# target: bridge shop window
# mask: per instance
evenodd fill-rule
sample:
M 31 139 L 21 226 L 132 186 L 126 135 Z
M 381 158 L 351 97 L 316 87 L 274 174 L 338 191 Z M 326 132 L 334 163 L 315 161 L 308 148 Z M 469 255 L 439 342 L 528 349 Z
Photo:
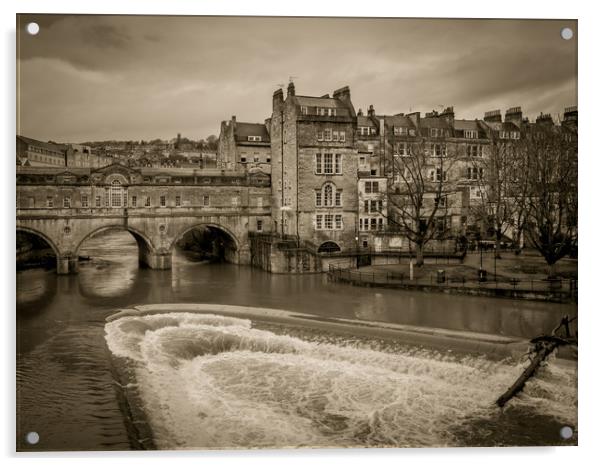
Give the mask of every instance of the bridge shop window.
M 81 195 L 81 204 L 83 208 L 87 208 L 89 206 L 88 201 L 88 196 L 86 195 Z
M 258 231 L 262 231 L 263 229 L 263 221 L 261 220 L 257 220 L 256 223 L 256 230 Z
M 175 205 L 176 207 L 180 207 L 181 205 L 181 195 L 180 197 L 179 195 L 175 197 Z
M 132 207 L 137 207 L 137 196 L 131 196 L 131 203 Z
M 53 208 L 54 206 L 54 200 L 52 196 L 47 196 L 46 200 L 46 204 L 47 208 Z
M 100 208 L 101 206 L 101 196 L 97 196 L 99 195 L 95 196 L 95 207 Z
M 71 197 L 69 196 L 64 196 L 63 199 L 63 208 L 71 208 Z
M 162 207 L 166 207 L 166 197 L 167 196 L 163 195 L 161 196 L 160 197 L 160 206 Z

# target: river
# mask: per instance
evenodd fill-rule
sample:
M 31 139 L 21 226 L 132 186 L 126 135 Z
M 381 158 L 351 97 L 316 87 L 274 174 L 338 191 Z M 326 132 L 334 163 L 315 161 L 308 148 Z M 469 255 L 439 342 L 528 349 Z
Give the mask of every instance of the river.
M 22 450 L 123 450 L 131 447 L 116 396 L 105 338 L 105 317 L 117 309 L 137 304 L 186 302 L 214 303 L 282 309 L 330 317 L 340 317 L 520 337 L 531 337 L 551 330 L 563 314 L 576 314 L 576 306 L 534 302 L 356 287 L 328 282 L 323 275 L 294 276 L 269 274 L 249 267 L 226 264 L 208 264 L 190 261 L 183 252 L 175 254 L 171 271 L 156 271 L 138 268 L 137 244 L 129 234 L 112 232 L 87 241 L 80 254 L 90 256 L 90 261 L 80 263 L 79 275 L 57 276 L 53 270 L 34 269 L 17 272 L 17 447 Z M 524 411 L 500 424 L 485 418 L 475 420 L 470 428 L 458 427 L 466 431 L 464 444 L 487 444 L 487 431 L 510 429 L 513 421 L 525 422 Z M 555 433 L 561 424 L 535 412 L 525 419 L 540 419 L 531 442 L 554 444 L 551 432 Z M 31 431 L 40 433 L 40 444 L 31 447 L 24 442 L 25 434 Z M 576 386 L 576 373 L 567 379 Z M 497 437 L 492 444 L 505 444 Z M 306 340 L 318 338 L 305 335 Z

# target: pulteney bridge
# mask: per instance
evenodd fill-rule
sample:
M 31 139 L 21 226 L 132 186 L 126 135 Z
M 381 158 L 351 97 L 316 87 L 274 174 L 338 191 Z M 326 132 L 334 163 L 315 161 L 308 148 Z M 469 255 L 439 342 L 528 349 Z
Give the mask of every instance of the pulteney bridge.
M 270 205 L 270 176 L 260 171 L 253 173 L 225 172 L 217 170 L 140 168 L 136 169 L 116 164 L 99 169 L 17 167 L 17 201 L 16 230 L 43 237 L 57 256 L 57 274 L 77 273 L 79 250 L 86 239 L 104 230 L 127 230 L 137 240 L 140 263 L 154 269 L 169 269 L 175 243 L 190 230 L 204 226 L 222 232 L 226 246 L 226 260 L 241 264 L 250 263 L 249 232 L 267 231 L 271 228 Z

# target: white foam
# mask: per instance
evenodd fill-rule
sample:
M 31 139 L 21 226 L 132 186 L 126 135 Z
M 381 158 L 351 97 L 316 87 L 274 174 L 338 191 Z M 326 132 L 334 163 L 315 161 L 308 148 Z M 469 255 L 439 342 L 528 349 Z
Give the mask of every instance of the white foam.
M 249 320 L 213 315 L 184 313 L 120 317 L 106 325 L 108 347 L 115 355 L 128 358 L 134 362 L 139 391 L 159 448 L 214 448 L 312 446 L 432 446 L 453 444 L 450 429 L 466 419 L 492 415 L 494 401 L 520 373 L 525 365 L 512 365 L 469 356 L 460 360 L 427 350 L 396 354 L 350 346 L 310 342 L 253 328 Z M 565 368 L 548 365 L 539 376 L 528 383 L 524 394 L 510 402 L 561 418 L 573 425 L 576 421 L 576 374 Z

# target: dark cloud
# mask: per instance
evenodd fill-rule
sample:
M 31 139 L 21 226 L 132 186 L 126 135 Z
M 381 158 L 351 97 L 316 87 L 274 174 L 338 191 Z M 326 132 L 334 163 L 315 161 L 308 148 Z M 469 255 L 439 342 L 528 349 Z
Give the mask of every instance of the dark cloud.
M 576 30 L 576 21 L 371 19 L 103 16 L 38 16 L 21 17 L 23 24 L 33 18 L 42 25 L 39 36 L 31 37 L 19 30 L 20 66 L 20 131 L 33 137 L 64 140 L 171 137 L 178 132 L 195 138 L 218 132 L 219 122 L 235 114 L 240 120 L 261 121 L 271 113 L 271 94 L 276 87 L 295 75 L 298 94 L 321 95 L 348 83 L 356 108 L 374 104 L 378 112 L 427 111 L 442 105 L 455 105 L 457 115 L 466 118 L 482 117 L 484 110 L 521 105 L 531 117 L 542 111 L 558 113 L 566 106 L 576 104 L 576 41 L 562 41 L 559 30 L 569 24 Z

